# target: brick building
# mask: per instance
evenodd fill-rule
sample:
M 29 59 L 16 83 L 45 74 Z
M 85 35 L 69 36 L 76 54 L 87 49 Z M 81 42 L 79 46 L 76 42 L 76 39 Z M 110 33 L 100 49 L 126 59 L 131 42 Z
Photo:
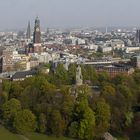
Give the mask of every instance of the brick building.
M 129 75 L 134 73 L 134 68 L 129 66 L 121 65 L 112 65 L 110 66 L 95 66 L 95 70 L 99 73 L 105 71 L 111 76 L 109 77 L 114 77 L 119 74 L 125 74 Z
M 7 50 L 3 50 L 2 57 L 2 72 L 5 72 L 14 70 L 13 56 L 13 51 Z

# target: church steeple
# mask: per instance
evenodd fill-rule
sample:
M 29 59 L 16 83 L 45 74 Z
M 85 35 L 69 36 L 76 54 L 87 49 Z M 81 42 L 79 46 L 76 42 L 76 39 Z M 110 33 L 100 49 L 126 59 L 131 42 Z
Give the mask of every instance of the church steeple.
M 28 25 L 26 34 L 26 38 L 29 39 L 31 38 L 31 31 L 30 22 L 29 20 Z
M 33 39 L 33 43 L 41 43 L 41 36 L 40 25 L 40 21 L 38 17 L 36 17 L 35 21 L 34 34 Z
M 33 35 L 33 43 L 31 43 L 31 39 L 27 39 L 28 43 L 27 48 L 26 46 L 26 51 L 27 55 L 29 53 L 33 53 L 42 54 L 40 53 L 44 51 L 43 48 L 43 47 L 41 43 L 41 36 L 40 25 L 40 21 L 38 17 L 35 19 L 35 23 Z M 27 38 L 30 38 L 31 34 L 30 27 L 30 21 L 28 24 L 27 34 Z

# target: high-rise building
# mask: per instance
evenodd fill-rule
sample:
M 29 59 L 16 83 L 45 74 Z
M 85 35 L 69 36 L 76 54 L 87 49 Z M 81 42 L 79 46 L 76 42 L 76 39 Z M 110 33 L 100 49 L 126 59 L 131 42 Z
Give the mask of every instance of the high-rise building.
M 136 42 L 139 43 L 140 43 L 140 30 L 139 28 L 136 32 Z
M 36 43 L 41 43 L 41 36 L 40 25 L 40 21 L 38 17 L 35 19 L 35 24 L 33 37 L 33 41 L 34 45 Z

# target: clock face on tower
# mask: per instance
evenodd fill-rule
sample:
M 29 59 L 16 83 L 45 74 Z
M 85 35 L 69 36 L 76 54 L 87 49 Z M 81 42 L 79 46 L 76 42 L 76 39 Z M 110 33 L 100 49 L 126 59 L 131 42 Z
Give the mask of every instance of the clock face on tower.
M 35 21 L 34 32 L 33 38 L 33 42 L 34 44 L 37 43 L 41 43 L 41 37 L 40 24 L 40 19 L 39 21 L 38 16 Z
M 39 28 L 36 28 L 36 31 L 39 32 L 40 31 Z

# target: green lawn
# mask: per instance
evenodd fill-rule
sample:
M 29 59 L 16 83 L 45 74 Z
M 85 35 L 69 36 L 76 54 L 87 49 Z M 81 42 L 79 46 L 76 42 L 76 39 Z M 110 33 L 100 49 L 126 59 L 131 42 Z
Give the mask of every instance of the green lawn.
M 29 140 L 73 140 L 68 138 L 62 137 L 59 138 L 55 137 L 49 137 L 45 135 L 41 134 L 33 133 L 32 134 L 28 134 L 27 136 Z
M 0 127 L 0 140 L 25 140 L 23 139 L 17 135 L 14 134 L 5 129 L 6 128 Z
M 68 138 L 62 137 L 58 138 L 54 137 L 49 137 L 45 135 L 41 134 L 33 133 L 29 134 L 26 136 L 17 135 L 10 132 L 6 129 L 4 127 L 0 127 L 0 140 L 73 140 Z

